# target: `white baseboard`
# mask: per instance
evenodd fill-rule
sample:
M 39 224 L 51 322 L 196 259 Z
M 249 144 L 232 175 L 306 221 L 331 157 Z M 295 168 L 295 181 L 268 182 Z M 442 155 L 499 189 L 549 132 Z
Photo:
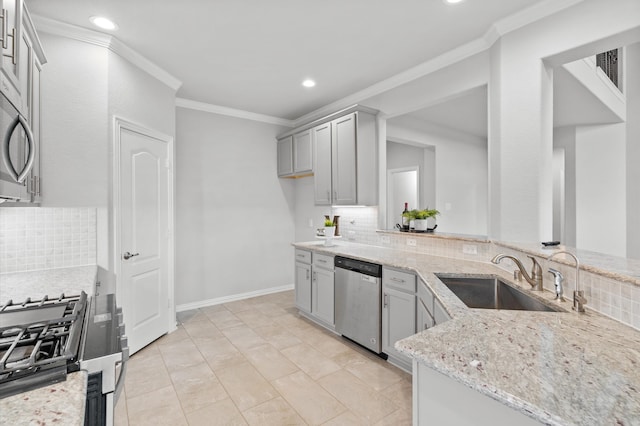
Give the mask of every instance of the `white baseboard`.
M 199 308 L 221 304 L 255 297 L 294 289 L 294 284 L 259 290 L 250 292 L 227 296 L 195 302 L 178 305 L 176 307 L 176 312 L 181 312 Z

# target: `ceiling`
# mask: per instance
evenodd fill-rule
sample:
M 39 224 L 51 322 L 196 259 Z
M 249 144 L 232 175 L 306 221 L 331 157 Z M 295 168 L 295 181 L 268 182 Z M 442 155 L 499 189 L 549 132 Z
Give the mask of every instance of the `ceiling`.
M 165 0 L 26 0 L 30 13 L 94 30 L 88 19 L 94 15 L 104 15 L 118 23 L 120 29 L 112 34 L 120 40 L 183 82 L 178 92 L 181 98 L 287 119 L 296 119 L 321 107 L 341 99 L 471 41 L 481 38 L 497 21 L 536 5 L 549 8 L 550 1 L 530 0 L 466 0 L 456 5 L 445 4 L 443 0 L 326 0 L 322 2 L 307 0 L 226 0 L 189 0 L 180 2 Z M 310 89 L 301 86 L 304 78 L 315 78 L 317 86 Z

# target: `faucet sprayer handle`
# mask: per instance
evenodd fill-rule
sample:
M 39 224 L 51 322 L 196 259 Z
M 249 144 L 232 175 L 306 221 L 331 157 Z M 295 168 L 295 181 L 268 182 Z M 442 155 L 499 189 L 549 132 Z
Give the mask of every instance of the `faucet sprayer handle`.
M 548 272 L 554 275 L 554 283 L 556 296 L 556 300 L 564 301 L 563 292 L 563 287 L 562 283 L 564 279 L 564 278 L 561 272 L 555 269 L 549 267 Z

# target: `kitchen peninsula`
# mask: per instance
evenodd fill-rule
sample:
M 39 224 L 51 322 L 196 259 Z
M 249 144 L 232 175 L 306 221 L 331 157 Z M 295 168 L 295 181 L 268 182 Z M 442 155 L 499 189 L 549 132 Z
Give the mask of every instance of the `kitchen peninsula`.
M 435 275 L 440 273 L 459 276 L 478 275 L 497 276 L 515 286 L 521 287 L 508 272 L 484 260 L 474 261 L 381 247 L 342 242 L 333 247 L 325 247 L 320 242 L 294 244 L 295 248 L 325 255 L 340 255 L 414 272 L 442 304 L 452 320 L 395 343 L 397 349 L 413 358 L 414 372 L 414 424 L 422 424 L 419 411 L 425 385 L 420 383 L 424 371 L 442 375 L 446 382 L 453 383 L 456 394 L 446 394 L 449 406 L 437 400 L 448 422 L 482 421 L 482 413 L 458 410 L 464 399 L 483 397 L 510 407 L 508 417 L 545 424 L 635 424 L 640 418 L 640 378 L 636 369 L 640 362 L 640 332 L 591 310 L 584 314 L 572 313 L 568 302 L 565 312 L 539 312 L 475 309 L 468 308 Z M 492 406 L 484 401 L 489 421 L 498 421 Z M 543 295 L 551 304 L 554 294 L 546 290 Z M 440 392 L 443 388 L 434 386 L 429 398 Z M 500 252 L 504 248 L 496 244 L 488 250 Z M 471 396 L 461 392 L 473 391 Z

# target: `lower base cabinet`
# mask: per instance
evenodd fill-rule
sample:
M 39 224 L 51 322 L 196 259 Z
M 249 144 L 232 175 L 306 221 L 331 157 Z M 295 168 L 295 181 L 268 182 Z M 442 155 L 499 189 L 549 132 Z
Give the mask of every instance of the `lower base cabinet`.
M 313 270 L 312 289 L 312 305 L 311 314 L 331 326 L 335 326 L 334 313 L 334 272 L 320 268 L 314 266 Z
M 301 262 L 295 261 L 295 304 L 298 309 L 304 312 L 311 313 L 311 265 Z
M 411 373 L 412 364 L 409 357 L 395 349 L 395 343 L 400 340 L 416 334 L 416 278 L 413 274 L 388 268 L 383 268 L 382 289 L 382 351 L 389 356 L 390 362 Z
M 413 426 L 429 425 L 450 426 L 529 426 L 540 425 L 541 423 L 508 406 L 489 397 L 453 379 L 414 360 L 413 365 Z

